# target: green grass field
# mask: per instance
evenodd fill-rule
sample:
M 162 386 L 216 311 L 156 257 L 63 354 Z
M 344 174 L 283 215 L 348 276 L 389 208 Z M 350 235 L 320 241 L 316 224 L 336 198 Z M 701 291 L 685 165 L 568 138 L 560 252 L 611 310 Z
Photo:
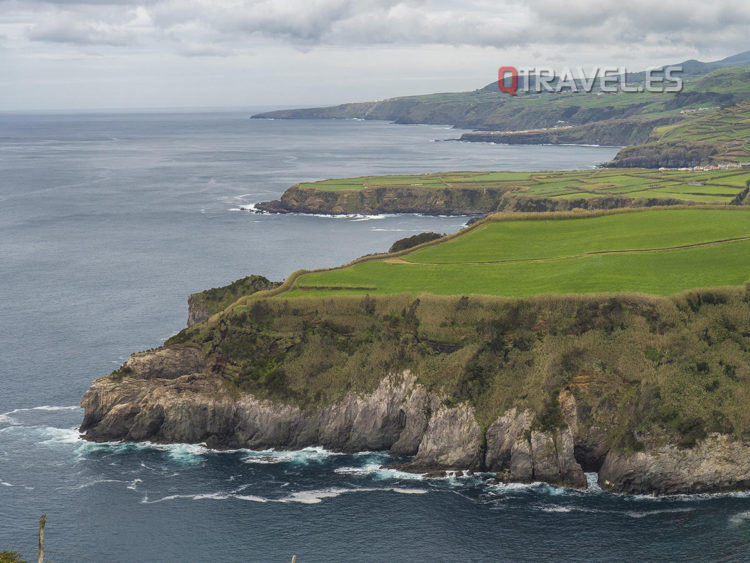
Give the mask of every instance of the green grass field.
M 729 203 L 745 188 L 750 180 L 750 170 L 739 168 L 704 171 L 659 170 L 637 169 L 603 169 L 576 171 L 544 172 L 448 172 L 418 175 L 367 176 L 357 178 L 335 179 L 300 184 L 299 187 L 324 191 L 354 191 L 369 188 L 421 188 L 425 189 L 446 188 L 488 190 L 495 189 L 531 197 L 558 198 L 583 198 L 615 196 L 619 197 L 671 199 L 697 203 Z
M 407 253 L 361 260 L 349 266 L 299 276 L 285 296 L 322 296 L 356 294 L 430 293 L 444 295 L 480 294 L 510 297 L 520 297 L 541 294 L 572 294 L 608 292 L 639 292 L 667 296 L 691 288 L 738 285 L 750 279 L 750 208 L 666 208 L 582 216 L 560 215 L 523 217 L 515 215 L 494 216 L 451 237 L 427 244 Z

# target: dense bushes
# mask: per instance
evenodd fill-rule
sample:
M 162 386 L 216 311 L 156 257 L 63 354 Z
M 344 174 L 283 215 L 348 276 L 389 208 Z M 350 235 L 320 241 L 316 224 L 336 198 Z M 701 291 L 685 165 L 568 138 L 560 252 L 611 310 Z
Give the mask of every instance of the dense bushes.
M 219 321 L 197 325 L 178 340 L 203 349 L 211 357 L 214 369 L 234 388 L 307 407 L 339 401 L 347 392 L 369 393 L 388 374 L 410 368 L 424 385 L 443 394 L 448 404 L 471 401 L 481 424 L 486 425 L 511 406 L 531 407 L 545 428 L 558 426 L 562 420 L 556 397 L 563 391 L 574 394 L 586 416 L 586 424 L 606 428 L 612 442 L 635 451 L 646 441 L 668 439 L 687 446 L 710 431 L 722 431 L 750 438 L 750 300 L 748 287 L 689 292 L 671 299 L 642 296 L 555 296 L 515 300 L 472 297 L 413 296 L 259 299 L 226 311 Z
M 411 248 L 427 242 L 441 238 L 446 235 L 433 232 L 424 232 L 413 236 L 400 239 L 393 243 L 388 252 L 391 253 L 397 252 Z

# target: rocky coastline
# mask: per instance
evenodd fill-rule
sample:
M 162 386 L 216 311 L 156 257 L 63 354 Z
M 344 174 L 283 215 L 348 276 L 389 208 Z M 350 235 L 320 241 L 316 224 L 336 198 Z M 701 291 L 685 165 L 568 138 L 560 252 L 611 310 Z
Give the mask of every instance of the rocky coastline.
M 617 411 L 612 398 L 605 400 L 590 375 L 575 376 L 573 384 L 552 392 L 553 401 L 540 413 L 516 403 L 485 423 L 473 402 L 459 399 L 421 381 L 419 374 L 408 368 L 382 373 L 368 392 L 351 389 L 335 401 L 306 406 L 228 386 L 225 367 L 227 360 L 194 346 L 170 341 L 163 348 L 135 354 L 111 375 L 95 381 L 80 402 L 86 413 L 80 429 L 85 439 L 93 441 L 149 441 L 157 443 L 203 443 L 215 449 L 298 449 L 313 445 L 340 452 L 378 450 L 412 458 L 399 468 L 420 473 L 461 470 L 494 472 L 498 482 L 543 482 L 567 487 L 587 488 L 585 472 L 597 472 L 600 487 L 616 493 L 660 495 L 723 492 L 750 488 L 750 446 L 738 436 L 725 431 L 711 431 L 686 440 L 665 439 L 659 432 L 631 430 L 637 441 L 615 441 Z M 223 339 L 229 331 L 227 322 L 221 318 L 215 328 Z M 717 297 L 695 297 L 710 307 Z M 641 313 L 658 325 L 654 311 Z M 623 307 L 610 301 L 607 307 Z M 292 314 L 306 316 L 302 309 Z
M 680 205 L 690 204 L 683 200 L 664 198 L 633 198 L 610 196 L 583 198 L 557 198 L 528 196 L 500 188 L 470 189 L 466 188 L 424 189 L 405 187 L 364 188 L 356 191 L 327 191 L 295 185 L 287 189 L 279 200 L 257 203 L 254 208 L 256 212 L 282 214 L 291 213 L 331 215 L 360 214 L 364 215 L 416 213 L 426 215 L 482 215 L 495 212 L 552 212 L 569 211 L 574 209 L 591 210 Z
M 86 439 L 94 441 L 149 441 L 159 443 L 203 443 L 215 449 L 299 449 L 309 446 L 321 446 L 333 451 L 350 452 L 385 449 L 395 456 L 413 456 L 413 460 L 399 468 L 421 474 L 447 470 L 466 470 L 496 472 L 498 481 L 523 483 L 540 482 L 585 490 L 587 484 L 584 471 L 598 471 L 600 487 L 616 493 L 659 495 L 720 492 L 750 488 L 750 447 L 726 435 L 712 434 L 689 449 L 670 445 L 646 452 L 629 453 L 608 450 L 602 428 L 582 428 L 575 399 L 567 393 L 559 396 L 566 423 L 557 430 L 535 429 L 535 416 L 528 410 L 509 409 L 483 432 L 470 405 L 445 406 L 444 398 L 426 390 L 409 371 L 386 377 L 373 393 L 362 396 L 350 393 L 341 402 L 313 411 L 228 392 L 218 376 L 206 374 L 204 361 L 191 348 L 135 354 L 125 364 L 133 373 L 119 382 L 108 379 L 96 381 L 81 400 L 86 415 L 80 429 Z

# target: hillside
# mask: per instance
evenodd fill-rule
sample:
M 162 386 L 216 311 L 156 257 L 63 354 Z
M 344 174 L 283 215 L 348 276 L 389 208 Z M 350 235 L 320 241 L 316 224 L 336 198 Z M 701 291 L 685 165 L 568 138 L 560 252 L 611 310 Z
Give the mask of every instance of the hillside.
M 685 114 L 684 119 L 675 123 L 657 126 L 642 145 L 626 147 L 620 151 L 609 165 L 616 167 L 669 167 L 707 165 L 725 163 L 750 164 L 750 102 L 741 102 L 734 105 L 719 109 L 713 108 L 702 108 Z
M 279 201 L 265 202 L 255 206 L 258 211 L 282 213 L 366 214 L 387 213 L 462 214 L 484 214 L 497 211 L 565 211 L 575 209 L 603 209 L 699 203 L 738 204 L 745 203 L 750 172 L 741 168 L 704 171 L 656 170 L 629 169 L 625 171 L 608 169 L 550 172 L 446 172 L 418 175 L 371 176 L 328 180 L 297 184 L 286 190 Z
M 492 216 L 455 235 L 394 254 L 368 257 L 338 269 L 295 273 L 280 287 L 243 296 L 224 310 L 170 338 L 161 349 L 134 355 L 110 376 L 97 380 L 81 401 L 86 413 L 81 429 L 88 439 L 204 442 L 215 448 L 297 448 L 315 444 L 341 451 L 389 449 L 393 455 L 406 456 L 404 468 L 413 471 L 468 469 L 494 471 L 499 480 L 542 481 L 581 488 L 587 486 L 583 471 L 598 471 L 600 486 L 613 491 L 659 494 L 732 490 L 749 486 L 750 405 L 747 394 L 750 360 L 750 211 L 744 208 L 673 208 L 577 215 Z M 221 287 L 212 292 L 213 302 L 224 302 Z
M 498 91 L 496 82 L 471 92 L 445 93 L 393 98 L 375 102 L 350 103 L 332 107 L 274 111 L 255 115 L 254 118 L 295 119 L 366 119 L 385 120 L 406 124 L 416 123 L 445 124 L 460 128 L 484 131 L 519 131 L 551 128 L 563 125 L 571 126 L 612 121 L 622 132 L 614 136 L 611 125 L 593 130 L 580 129 L 577 142 L 604 144 L 632 144 L 644 142 L 653 126 L 669 118 L 679 119 L 681 110 L 702 107 L 716 107 L 750 99 L 750 81 L 748 77 L 750 55 L 744 53 L 711 63 L 684 61 L 684 91 L 676 94 L 642 93 L 615 94 L 587 93 L 528 93 L 511 96 Z M 635 73 L 627 79 L 632 83 L 643 81 L 643 73 Z M 543 134 L 537 139 L 532 139 L 525 142 L 548 142 Z M 465 140 L 483 140 L 468 136 Z

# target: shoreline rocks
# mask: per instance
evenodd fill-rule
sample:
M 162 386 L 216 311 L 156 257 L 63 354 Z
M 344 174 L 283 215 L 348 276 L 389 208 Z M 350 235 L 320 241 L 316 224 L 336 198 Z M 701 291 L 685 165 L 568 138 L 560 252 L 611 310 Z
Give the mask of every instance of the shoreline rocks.
M 375 392 L 361 396 L 351 393 L 338 403 L 310 410 L 229 392 L 220 377 L 202 372 L 206 365 L 195 349 L 169 348 L 133 355 L 125 364 L 127 376 L 98 379 L 81 399 L 86 414 L 80 430 L 91 441 L 135 441 L 203 443 L 212 448 L 293 449 L 317 445 L 336 451 L 388 450 L 395 456 L 415 456 L 411 462 L 398 466 L 404 470 L 423 473 L 450 470 L 494 471 L 500 481 L 529 483 L 538 481 L 575 488 L 587 488 L 584 467 L 600 461 L 599 484 L 604 490 L 632 494 L 668 494 L 722 492 L 750 488 L 750 447 L 724 435 L 712 435 L 686 450 L 671 445 L 638 453 L 609 452 L 578 424 L 574 397 L 562 392 L 560 401 L 566 422 L 562 428 L 547 430 L 536 429 L 534 414 L 529 410 L 510 409 L 482 431 L 468 402 L 448 408 L 439 397 L 417 382 L 416 376 L 408 371 L 383 378 Z

